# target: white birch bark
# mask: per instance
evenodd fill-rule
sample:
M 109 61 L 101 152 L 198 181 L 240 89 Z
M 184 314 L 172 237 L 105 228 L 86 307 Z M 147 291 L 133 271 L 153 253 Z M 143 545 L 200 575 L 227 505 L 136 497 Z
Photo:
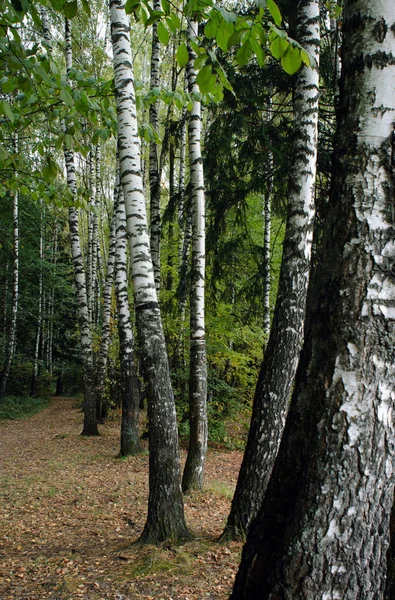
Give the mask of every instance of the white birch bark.
M 319 0 L 300 0 L 297 13 L 297 35 L 299 43 L 314 57 L 316 64 L 308 68 L 302 67 L 296 77 L 294 92 L 294 118 L 295 138 L 289 184 L 288 216 L 278 292 L 272 327 L 256 388 L 250 429 L 246 448 L 230 513 L 224 534 L 234 538 L 244 537 L 261 506 L 277 453 L 282 435 L 289 402 L 289 397 L 299 358 L 301 345 L 303 341 L 306 299 L 309 278 L 314 214 L 319 86 L 319 75 L 318 71 L 320 30 Z
M 97 435 L 96 402 L 92 348 L 92 336 L 88 304 L 84 263 L 81 248 L 79 229 L 79 217 L 78 210 L 73 205 L 69 209 L 69 224 L 71 251 L 78 307 L 78 318 L 80 330 L 81 356 L 83 366 L 85 391 L 84 406 L 84 418 L 83 435 Z M 74 157 L 74 152 L 65 148 L 64 152 L 68 187 L 75 201 L 77 195 L 77 184 Z M 66 18 L 65 35 L 66 73 L 68 74 L 72 66 L 72 54 L 70 23 Z
M 35 344 L 33 360 L 33 368 L 31 390 L 31 395 L 34 395 L 36 391 L 36 383 L 38 372 L 38 367 L 40 344 L 43 345 L 44 336 L 43 335 L 43 311 L 44 307 L 43 284 L 44 235 L 44 208 L 42 200 L 40 203 L 40 227 L 39 250 L 39 270 L 38 281 L 39 285 L 38 294 L 38 299 L 37 324 Z M 44 356 L 42 352 L 41 356 Z
M 150 239 L 151 253 L 154 272 L 155 283 L 158 295 L 160 288 L 160 251 L 161 225 L 160 204 L 161 188 L 160 183 L 161 171 L 158 160 L 158 147 L 155 141 L 149 142 L 149 171 L 150 193 Z M 150 90 L 160 87 L 160 44 L 157 32 L 158 23 L 156 21 L 152 26 L 151 62 L 150 81 Z M 159 130 L 158 113 L 158 102 L 156 101 L 149 106 L 149 121 L 151 126 L 157 134 Z M 161 10 L 161 4 L 160 0 L 153 0 L 152 5 L 153 10 Z
M 150 249 L 146 210 L 142 184 L 140 145 L 138 133 L 130 35 L 130 23 L 121 0 L 110 0 L 110 12 L 118 125 L 118 144 L 121 180 L 125 201 L 136 315 L 147 386 L 149 426 L 150 460 L 149 471 L 149 495 L 147 520 L 141 540 L 149 542 L 172 538 L 177 539 L 188 536 L 185 523 L 180 481 L 180 462 L 176 414 L 162 323 L 158 304 Z
M 194 489 L 201 489 L 203 484 L 204 463 L 207 449 L 207 377 L 204 304 L 205 280 L 205 199 L 203 165 L 201 151 L 201 105 L 200 101 L 195 100 L 188 121 L 188 142 L 189 152 L 192 213 L 192 257 L 190 299 L 190 366 L 189 389 L 190 421 L 190 436 L 188 454 L 183 476 L 182 488 L 184 492 Z M 196 57 L 189 45 L 189 60 L 187 66 L 188 85 L 190 94 L 197 93 L 196 73 L 193 64 Z M 194 40 L 197 35 L 197 22 L 190 21 L 188 27 L 188 41 Z
M 134 338 L 129 307 L 127 265 L 127 238 L 125 204 L 119 178 L 119 168 L 117 168 L 117 179 L 114 194 L 114 205 L 116 240 L 115 281 L 115 285 L 117 304 L 118 326 L 120 342 L 119 354 L 120 358 L 121 380 L 122 414 L 120 444 L 120 456 L 134 455 L 140 451 L 139 430 L 139 409 L 140 399 L 138 379 L 134 356 Z
M 241 567 L 232 600 L 265 598 L 375 600 L 384 598 L 390 514 L 394 496 L 395 438 L 393 411 L 395 396 L 395 368 L 393 354 L 395 345 L 394 140 L 395 97 L 392 91 L 395 86 L 395 5 L 393 1 L 347 0 L 344 4 L 342 70 L 340 90 L 339 121 L 335 146 L 331 200 L 322 243 L 309 293 L 309 313 L 304 350 L 283 441 L 261 514 L 255 522 L 245 548 Z

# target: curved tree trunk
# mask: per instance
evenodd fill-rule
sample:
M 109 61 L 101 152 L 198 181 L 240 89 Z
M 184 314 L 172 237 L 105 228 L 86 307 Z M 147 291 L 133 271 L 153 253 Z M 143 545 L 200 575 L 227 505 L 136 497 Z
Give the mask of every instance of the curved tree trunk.
M 235 539 L 241 539 L 246 535 L 253 520 L 261 506 L 280 443 L 286 417 L 291 387 L 297 367 L 303 335 L 306 299 L 309 276 L 313 227 L 317 144 L 318 100 L 318 66 L 320 29 L 318 0 L 302 0 L 298 6 L 298 41 L 316 59 L 316 65 L 303 69 L 296 76 L 294 104 L 295 139 L 293 152 L 294 160 L 290 174 L 288 215 L 278 293 L 272 327 L 255 393 L 251 423 L 247 444 L 226 528 L 224 534 Z
M 149 437 L 150 450 L 148 515 L 141 541 L 146 542 L 158 542 L 167 539 L 181 539 L 189 536 L 185 523 L 183 502 L 180 481 L 181 475 L 176 414 L 165 341 L 156 291 L 150 250 L 144 194 L 142 186 L 140 144 L 138 133 L 130 38 L 130 24 L 121 0 L 110 0 L 110 11 L 118 124 L 118 144 L 120 163 L 120 173 L 125 201 L 137 324 L 148 397 Z
M 95 382 L 92 349 L 92 335 L 86 288 L 85 270 L 80 241 L 78 209 L 71 205 L 69 209 L 69 225 L 72 260 L 74 271 L 74 280 L 76 288 L 78 308 L 77 308 L 80 331 L 81 349 L 85 392 L 84 399 L 84 422 L 82 435 L 98 435 L 96 412 L 96 403 Z M 74 160 L 74 152 L 65 148 L 64 152 L 68 187 L 75 200 L 77 196 L 77 185 Z M 66 50 L 66 68 L 68 73 L 72 66 L 72 58 L 71 35 L 69 22 L 66 18 L 65 36 Z
M 395 366 L 393 354 L 395 341 L 394 218 L 394 134 L 395 96 L 387 91 L 395 86 L 395 37 L 390 28 L 395 21 L 395 5 L 392 0 L 374 3 L 369 0 L 348 0 L 344 4 L 342 70 L 339 113 L 330 208 L 309 294 L 306 340 L 284 436 L 262 509 L 252 527 L 245 546 L 232 600 L 281 598 L 306 599 L 378 600 L 384 597 L 390 514 L 394 496 L 395 442 L 393 411 L 395 396 Z

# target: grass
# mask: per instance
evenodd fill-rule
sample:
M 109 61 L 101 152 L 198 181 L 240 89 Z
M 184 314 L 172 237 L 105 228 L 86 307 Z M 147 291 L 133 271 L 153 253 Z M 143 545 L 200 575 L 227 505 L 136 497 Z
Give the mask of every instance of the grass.
M 11 420 L 27 418 L 49 406 L 50 398 L 38 398 L 27 396 L 5 396 L 0 401 L 0 420 Z

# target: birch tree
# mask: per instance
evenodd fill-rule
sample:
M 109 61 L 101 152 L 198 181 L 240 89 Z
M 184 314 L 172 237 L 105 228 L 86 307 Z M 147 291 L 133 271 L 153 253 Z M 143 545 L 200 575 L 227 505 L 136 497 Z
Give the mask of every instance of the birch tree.
M 294 96 L 294 135 L 293 162 L 290 173 L 288 215 L 278 293 L 272 327 L 255 393 L 251 423 L 247 444 L 226 528 L 225 535 L 234 538 L 243 538 L 261 506 L 279 446 L 287 412 L 290 392 L 299 359 L 300 347 L 303 340 L 303 331 L 313 231 L 315 182 L 316 170 L 319 77 L 318 70 L 320 29 L 319 0 L 303 0 L 298 4 L 297 17 L 297 38 L 302 47 L 314 57 L 315 63 L 308 67 L 303 67 L 296 76 Z
M 161 227 L 160 204 L 161 189 L 160 185 L 161 173 L 158 157 L 158 146 L 156 141 L 150 141 L 149 146 L 149 172 L 150 194 L 150 243 L 156 289 L 158 294 L 160 287 L 160 249 Z M 160 43 L 157 32 L 158 22 L 153 22 L 152 27 L 151 65 L 150 76 L 150 91 L 159 88 L 160 82 Z M 149 122 L 154 132 L 158 133 L 159 126 L 158 119 L 158 101 L 155 100 L 149 107 Z M 161 4 L 160 0 L 153 0 L 152 7 L 154 11 L 161 11 Z
M 395 98 L 392 92 L 395 84 L 395 4 L 390 0 L 374 3 L 364 0 L 347 0 L 344 4 L 342 60 L 339 118 L 335 147 L 330 208 L 309 293 L 305 343 L 285 432 L 263 506 L 248 536 L 231 600 L 276 598 L 379 599 L 384 597 L 390 514 L 394 496 L 395 446 L 393 411 L 395 396 L 394 347 L 395 343 L 394 216 L 394 136 Z
M 84 416 L 83 435 L 98 435 L 96 411 L 96 400 L 94 370 L 92 348 L 92 335 L 87 293 L 84 263 L 81 248 L 79 229 L 79 217 L 78 210 L 73 204 L 69 209 L 69 223 L 71 251 L 78 305 L 78 320 L 80 329 L 81 351 L 85 391 L 84 398 Z M 67 177 L 67 184 L 75 204 L 77 196 L 77 183 L 73 151 L 64 147 L 64 154 Z M 72 52 L 70 22 L 66 18 L 65 27 L 66 72 L 68 76 L 72 65 Z
M 149 494 L 147 519 L 141 540 L 145 542 L 156 542 L 168 539 L 179 539 L 189 536 L 185 523 L 184 512 L 180 481 L 181 474 L 176 414 L 165 342 L 154 278 L 141 173 L 141 152 L 137 124 L 135 95 L 130 36 L 130 25 L 123 2 L 119 0 L 109 0 L 110 11 L 118 126 L 118 144 L 121 180 L 125 201 L 137 326 L 147 388 L 149 428 Z
M 121 383 L 122 414 L 120 444 L 120 456 L 134 455 L 140 451 L 139 430 L 139 414 L 140 394 L 134 355 L 134 339 L 131 321 L 128 294 L 127 259 L 127 238 L 125 204 L 119 178 L 119 169 L 117 169 L 117 178 L 114 195 L 114 205 L 116 248 L 115 273 L 115 282 L 117 305 L 118 327 L 120 343 L 119 355 L 120 359 Z
M 204 306 L 205 254 L 205 203 L 203 165 L 201 151 L 201 100 L 194 100 L 193 107 L 188 120 L 188 140 L 190 171 L 192 214 L 192 257 L 190 299 L 190 366 L 189 387 L 190 433 L 188 453 L 183 476 L 182 486 L 184 492 L 202 488 L 205 456 L 207 449 L 207 375 Z M 187 67 L 188 86 L 190 94 L 196 94 L 198 90 L 194 66 L 195 54 L 189 44 L 189 59 Z M 190 20 L 188 26 L 188 41 L 193 41 L 197 35 L 197 22 Z

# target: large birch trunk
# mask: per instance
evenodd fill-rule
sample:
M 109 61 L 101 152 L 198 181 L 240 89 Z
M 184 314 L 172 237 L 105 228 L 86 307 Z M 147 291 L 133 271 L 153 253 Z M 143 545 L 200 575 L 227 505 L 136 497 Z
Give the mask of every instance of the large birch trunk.
M 200 101 L 195 100 L 188 120 L 188 134 L 192 211 L 192 258 L 190 300 L 190 372 L 189 383 L 190 435 L 188 453 L 183 475 L 182 487 L 185 493 L 193 489 L 201 489 L 203 484 L 204 465 L 207 448 L 207 376 L 205 330 L 204 300 L 205 282 L 205 201 L 203 167 L 201 151 L 201 105 Z M 189 60 L 187 66 L 188 87 L 191 94 L 198 92 L 198 88 L 193 63 L 196 57 L 189 46 Z M 189 21 L 188 36 L 189 40 L 194 40 L 197 34 L 197 22 Z
M 83 370 L 85 392 L 84 397 L 84 422 L 82 435 L 98 435 L 96 412 L 96 399 L 94 371 L 92 349 L 92 335 L 87 295 L 84 263 L 81 248 L 79 229 L 79 219 L 78 210 L 72 205 L 69 209 L 69 223 L 71 252 L 74 271 L 74 279 L 77 296 L 77 304 L 78 320 L 80 329 L 81 355 Z M 67 177 L 67 184 L 74 200 L 77 196 L 77 185 L 74 158 L 74 152 L 65 148 L 64 153 Z M 66 67 L 68 73 L 72 66 L 71 32 L 68 19 L 66 22 L 65 33 Z
M 271 331 L 255 393 L 251 423 L 247 444 L 230 513 L 225 531 L 226 535 L 236 539 L 244 537 L 261 506 L 280 443 L 288 407 L 289 397 L 298 362 L 303 335 L 306 299 L 309 276 L 313 229 L 317 140 L 318 104 L 318 68 L 320 29 L 318 0 L 303 0 L 298 4 L 297 23 L 298 42 L 315 58 L 316 65 L 301 70 L 296 76 L 294 103 L 294 119 L 295 139 L 293 153 L 294 158 L 289 181 L 289 200 L 287 224 L 276 307 Z
M 181 474 L 176 414 L 165 341 L 156 291 L 150 250 L 144 194 L 142 186 L 140 144 L 138 133 L 130 38 L 130 24 L 121 0 L 110 0 L 110 11 L 118 124 L 118 144 L 120 163 L 120 172 L 125 201 L 137 324 L 143 360 L 148 399 L 149 433 L 150 452 L 148 516 L 141 540 L 145 542 L 156 542 L 168 539 L 180 539 L 189 535 L 185 524 L 183 503 L 180 481 Z
M 348 0 L 344 3 L 342 70 L 339 113 L 330 208 L 309 294 L 306 339 L 290 411 L 280 450 L 262 509 L 252 527 L 245 546 L 232 600 L 276 598 L 308 599 L 377 600 L 384 598 L 390 514 L 394 496 L 395 442 L 393 411 L 395 396 L 395 367 L 394 360 L 395 332 L 394 153 L 394 135 L 395 95 L 387 92 L 395 87 L 395 37 L 392 30 L 395 19 L 395 4 L 390 0 L 374 3 L 367 0 Z

